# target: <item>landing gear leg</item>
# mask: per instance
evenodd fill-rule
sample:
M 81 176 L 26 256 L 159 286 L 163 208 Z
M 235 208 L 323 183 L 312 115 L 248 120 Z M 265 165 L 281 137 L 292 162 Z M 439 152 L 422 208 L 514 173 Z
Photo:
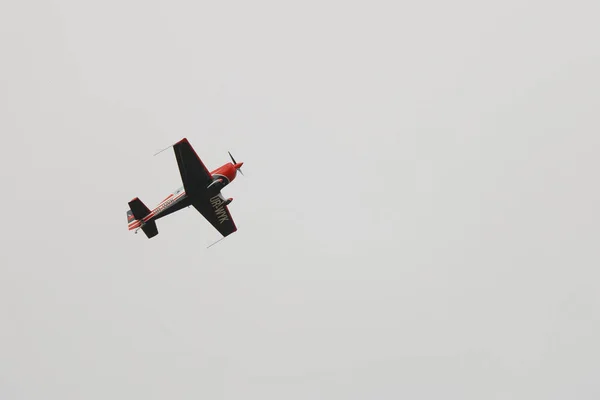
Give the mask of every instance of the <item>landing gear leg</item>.
M 134 232 L 136 235 L 140 229 L 145 225 L 145 223 L 141 223 L 141 224 Z

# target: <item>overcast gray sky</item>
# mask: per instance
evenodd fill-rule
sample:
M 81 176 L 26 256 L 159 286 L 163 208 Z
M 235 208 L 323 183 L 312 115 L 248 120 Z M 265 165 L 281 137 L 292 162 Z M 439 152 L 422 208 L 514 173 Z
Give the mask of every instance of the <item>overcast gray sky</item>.
M 0 4 L 0 106 L 2 209 L 0 270 L 0 400 L 213 399 L 599 399 L 600 393 L 599 205 L 598 173 L 600 86 L 600 4 L 596 1 L 302 1 L 112 1 L 6 1 Z M 235 199 L 229 207 L 240 231 L 207 250 L 220 235 L 192 208 L 158 221 L 159 235 L 151 240 L 126 230 L 127 201 L 137 196 L 152 207 L 181 184 L 173 152 L 151 155 L 186 136 L 211 170 L 229 161 L 227 150 L 244 163 L 244 172 L 223 193 Z

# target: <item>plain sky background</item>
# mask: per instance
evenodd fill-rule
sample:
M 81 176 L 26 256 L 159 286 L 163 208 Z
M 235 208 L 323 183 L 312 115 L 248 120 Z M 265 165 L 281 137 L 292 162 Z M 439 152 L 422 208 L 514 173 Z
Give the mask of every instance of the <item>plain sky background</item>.
M 25 1 L 0 1 L 1 250 L 0 255 L 0 400 L 213 399 L 600 399 L 600 279 L 598 159 L 600 148 L 600 4 L 596 1 L 260 1 Z M 159 236 L 149 240 L 126 230 L 127 201 L 137 196 L 152 207 L 181 184 L 172 150 L 152 155 L 186 136 L 211 170 L 229 161 L 227 150 L 244 163 L 244 173 L 222 192 L 235 199 L 229 207 L 240 231 L 207 250 L 220 235 L 192 208 L 158 221 Z

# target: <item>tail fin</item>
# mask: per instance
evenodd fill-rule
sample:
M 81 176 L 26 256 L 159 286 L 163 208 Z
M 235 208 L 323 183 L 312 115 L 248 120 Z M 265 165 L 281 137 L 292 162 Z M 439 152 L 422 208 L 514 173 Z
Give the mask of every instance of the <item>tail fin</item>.
M 128 210 L 127 213 L 127 220 L 128 224 L 130 224 L 136 220 L 131 210 Z
M 127 213 L 128 230 L 133 230 L 139 228 L 141 224 L 141 221 L 138 221 L 131 210 L 128 210 Z
M 148 208 L 140 199 L 136 197 L 128 203 L 131 209 L 127 211 L 128 229 L 131 230 L 141 228 L 148 238 L 152 238 L 158 234 L 157 226 L 155 221 L 148 221 L 144 223 L 141 221 L 152 212 Z

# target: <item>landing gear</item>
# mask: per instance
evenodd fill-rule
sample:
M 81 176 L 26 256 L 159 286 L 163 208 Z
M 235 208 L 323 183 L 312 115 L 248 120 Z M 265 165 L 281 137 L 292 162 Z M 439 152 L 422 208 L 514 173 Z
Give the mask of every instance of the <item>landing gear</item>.
M 142 228 L 145 224 L 145 222 L 142 222 L 138 228 L 134 231 L 134 232 L 136 235 L 141 228 L 142 230 Z

